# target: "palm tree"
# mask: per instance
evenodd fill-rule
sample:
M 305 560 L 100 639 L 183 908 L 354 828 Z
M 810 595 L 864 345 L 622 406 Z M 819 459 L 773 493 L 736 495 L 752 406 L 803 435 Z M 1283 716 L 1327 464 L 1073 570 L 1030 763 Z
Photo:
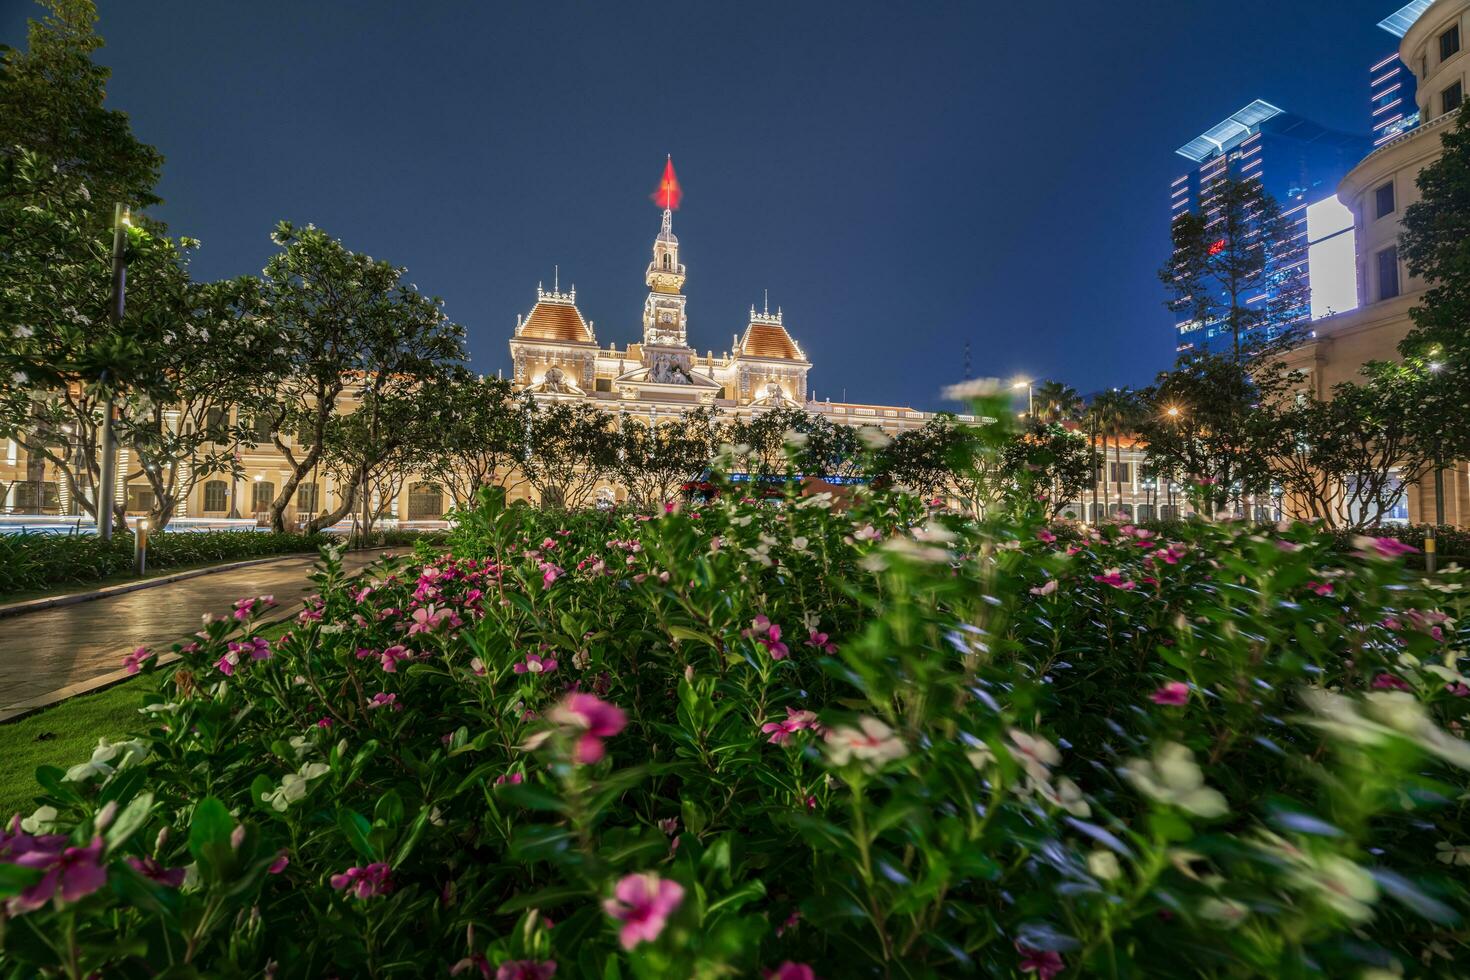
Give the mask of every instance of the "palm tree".
M 1035 413 L 1038 421 L 1043 423 L 1073 421 L 1077 419 L 1082 407 L 1082 399 L 1074 389 L 1064 383 L 1056 381 L 1045 381 L 1034 390 Z

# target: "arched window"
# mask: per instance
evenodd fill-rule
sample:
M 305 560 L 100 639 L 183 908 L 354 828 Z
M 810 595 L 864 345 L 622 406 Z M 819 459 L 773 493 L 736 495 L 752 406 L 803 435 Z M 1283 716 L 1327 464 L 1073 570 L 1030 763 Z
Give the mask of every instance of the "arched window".
M 269 510 L 275 496 L 274 484 L 269 481 L 260 480 L 253 483 L 251 510 L 258 513 Z
M 409 521 L 422 520 L 437 520 L 444 515 L 444 504 L 442 491 L 437 485 L 429 483 L 417 483 L 410 488 L 408 495 L 408 517 Z
M 319 488 L 316 482 L 305 481 L 298 485 L 295 504 L 297 512 L 304 515 L 316 513 L 319 508 Z
M 662 260 L 663 268 L 666 270 L 671 269 L 671 255 L 667 252 L 663 254 Z
M 221 480 L 212 480 L 205 483 L 203 497 L 203 512 L 222 512 L 226 510 L 228 505 L 228 482 Z

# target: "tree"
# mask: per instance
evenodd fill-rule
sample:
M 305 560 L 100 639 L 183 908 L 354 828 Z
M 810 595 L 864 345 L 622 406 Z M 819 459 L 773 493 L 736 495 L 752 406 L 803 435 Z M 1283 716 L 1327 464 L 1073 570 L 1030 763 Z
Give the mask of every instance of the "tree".
M 612 415 L 586 403 L 556 402 L 532 403 L 527 413 L 525 455 L 521 465 L 528 481 L 539 493 L 542 506 L 555 509 L 576 509 L 585 506 L 598 483 L 617 465 L 617 438 Z
M 379 388 L 369 383 L 353 390 L 360 402 L 355 410 L 334 416 L 327 425 L 324 443 L 323 463 L 342 489 L 337 507 L 325 515 L 313 517 L 306 526 L 312 530 L 333 525 L 349 516 L 360 517 L 360 532 L 368 535 L 380 515 L 390 511 L 410 472 L 423 469 L 432 451 L 433 433 L 439 423 L 437 402 L 425 396 L 433 379 L 424 386 L 389 385 Z
M 1182 357 L 1172 371 L 1161 373 L 1153 386 L 1139 393 L 1138 433 L 1146 444 L 1147 461 L 1152 472 L 1182 481 L 1187 478 L 1198 484 L 1212 514 L 1232 498 L 1269 492 L 1271 473 L 1264 445 L 1258 434 L 1257 409 L 1282 397 L 1289 378 L 1270 364 L 1258 365 L 1255 372 L 1229 355 L 1202 352 Z
M 454 377 L 424 392 L 423 397 L 435 406 L 438 421 L 428 434 L 433 451 L 426 460 L 424 472 L 448 489 L 457 507 L 471 506 L 480 486 L 506 486 L 514 473 L 524 480 L 518 466 L 524 451 L 525 401 L 515 396 L 511 382 L 466 374 Z
M 1039 419 L 1027 419 L 1027 424 L 1010 439 L 1001 452 L 1001 465 L 1012 486 L 1044 497 L 1053 517 L 1058 516 L 1069 502 L 1080 501 L 1083 493 L 1096 477 L 1098 461 L 1096 452 L 1082 433 L 1057 421 L 1043 421 Z
M 1232 337 L 1234 362 L 1244 363 L 1260 350 L 1275 350 L 1291 343 L 1292 328 L 1309 314 L 1310 294 L 1302 266 L 1305 251 L 1275 200 L 1255 178 L 1238 181 L 1224 177 L 1213 186 L 1208 204 L 1201 213 L 1190 211 L 1175 218 L 1172 227 L 1173 253 L 1158 275 L 1173 297 L 1167 304 L 1175 313 L 1187 313 L 1200 328 L 1220 324 Z
M 1262 439 L 1274 480 L 1295 509 L 1329 527 L 1358 529 L 1377 525 L 1402 500 L 1408 486 L 1418 481 L 1432 464 L 1432 448 L 1417 437 L 1417 416 L 1421 412 L 1426 388 L 1433 383 L 1421 372 L 1402 365 L 1374 362 L 1364 366 L 1362 382 L 1335 385 L 1330 401 L 1306 397 L 1262 405 L 1255 417 L 1256 429 Z
M 1072 387 L 1057 381 L 1045 381 L 1036 387 L 1033 394 L 1034 415 L 1039 422 L 1065 422 L 1077 420 L 1082 415 L 1082 398 Z
M 798 455 L 826 420 L 799 408 L 771 408 L 734 421 L 726 430 L 725 439 L 738 449 L 735 463 L 753 478 L 767 480 L 783 476 L 801 465 L 788 454 L 794 452 Z
M 1415 324 L 1398 348 L 1408 364 L 1433 376 L 1425 399 L 1434 399 L 1431 412 L 1419 417 L 1426 427 L 1421 433 L 1440 460 L 1470 458 L 1470 411 L 1466 405 L 1465 392 L 1470 389 L 1470 248 L 1470 113 L 1461 108 L 1455 125 L 1441 136 L 1443 151 L 1439 159 L 1422 169 L 1415 180 L 1422 198 L 1405 209 L 1400 247 L 1411 275 L 1423 278 L 1429 287 L 1410 314 Z
M 413 285 L 403 282 L 404 269 L 353 252 L 315 227 L 298 228 L 283 220 L 271 237 L 282 249 L 268 261 L 265 271 L 262 316 L 284 341 L 274 367 L 280 380 L 270 397 L 251 407 L 264 417 L 289 472 L 270 508 L 273 529 L 285 531 L 285 514 L 300 483 L 322 459 L 330 426 L 346 405 L 339 403 L 351 384 L 358 410 L 370 413 L 356 425 L 338 428 L 340 438 L 366 439 L 359 450 L 360 480 L 373 470 L 370 446 L 391 436 L 382 423 L 394 400 L 443 376 L 450 365 L 464 360 L 463 328 L 444 317 L 439 299 L 422 296 Z M 346 494 L 339 513 L 309 522 L 310 531 L 339 521 L 351 507 Z
M 92 54 L 104 44 L 92 28 L 98 18 L 92 0 L 44 0 L 47 16 L 29 23 L 27 51 L 7 50 L 0 68 L 0 159 L 14 158 L 24 151 L 35 153 L 57 169 L 57 174 L 96 202 L 85 223 L 94 232 L 109 225 L 114 202 L 142 208 L 160 201 L 153 193 L 164 160 L 158 151 L 133 137 L 126 113 L 103 107 L 110 70 L 92 61 Z
M 716 409 L 696 408 L 676 417 L 660 419 L 656 424 L 634 417 L 625 417 L 619 422 L 616 434 L 617 456 L 614 468 L 635 507 L 650 510 L 677 497 L 683 484 L 696 480 L 707 467 L 716 447 L 719 428 Z

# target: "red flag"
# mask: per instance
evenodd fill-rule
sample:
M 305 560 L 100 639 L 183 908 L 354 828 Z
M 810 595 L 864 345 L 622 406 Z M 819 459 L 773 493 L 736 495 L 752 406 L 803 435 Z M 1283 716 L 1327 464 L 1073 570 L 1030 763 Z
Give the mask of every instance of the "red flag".
M 666 165 L 658 189 L 651 195 L 651 199 L 662 208 L 669 210 L 678 210 L 682 196 L 682 191 L 677 180 L 670 156 L 666 161 Z

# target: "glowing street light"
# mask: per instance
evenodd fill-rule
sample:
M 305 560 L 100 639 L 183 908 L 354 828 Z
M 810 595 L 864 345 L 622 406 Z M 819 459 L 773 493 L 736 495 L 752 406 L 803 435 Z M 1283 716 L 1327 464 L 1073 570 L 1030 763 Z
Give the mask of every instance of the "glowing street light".
M 1014 391 L 1018 391 L 1024 388 L 1027 392 L 1028 398 L 1028 409 L 1025 415 L 1029 415 L 1034 414 L 1034 395 L 1033 386 L 1034 382 L 1030 379 L 1021 378 L 1012 383 L 1011 388 Z

